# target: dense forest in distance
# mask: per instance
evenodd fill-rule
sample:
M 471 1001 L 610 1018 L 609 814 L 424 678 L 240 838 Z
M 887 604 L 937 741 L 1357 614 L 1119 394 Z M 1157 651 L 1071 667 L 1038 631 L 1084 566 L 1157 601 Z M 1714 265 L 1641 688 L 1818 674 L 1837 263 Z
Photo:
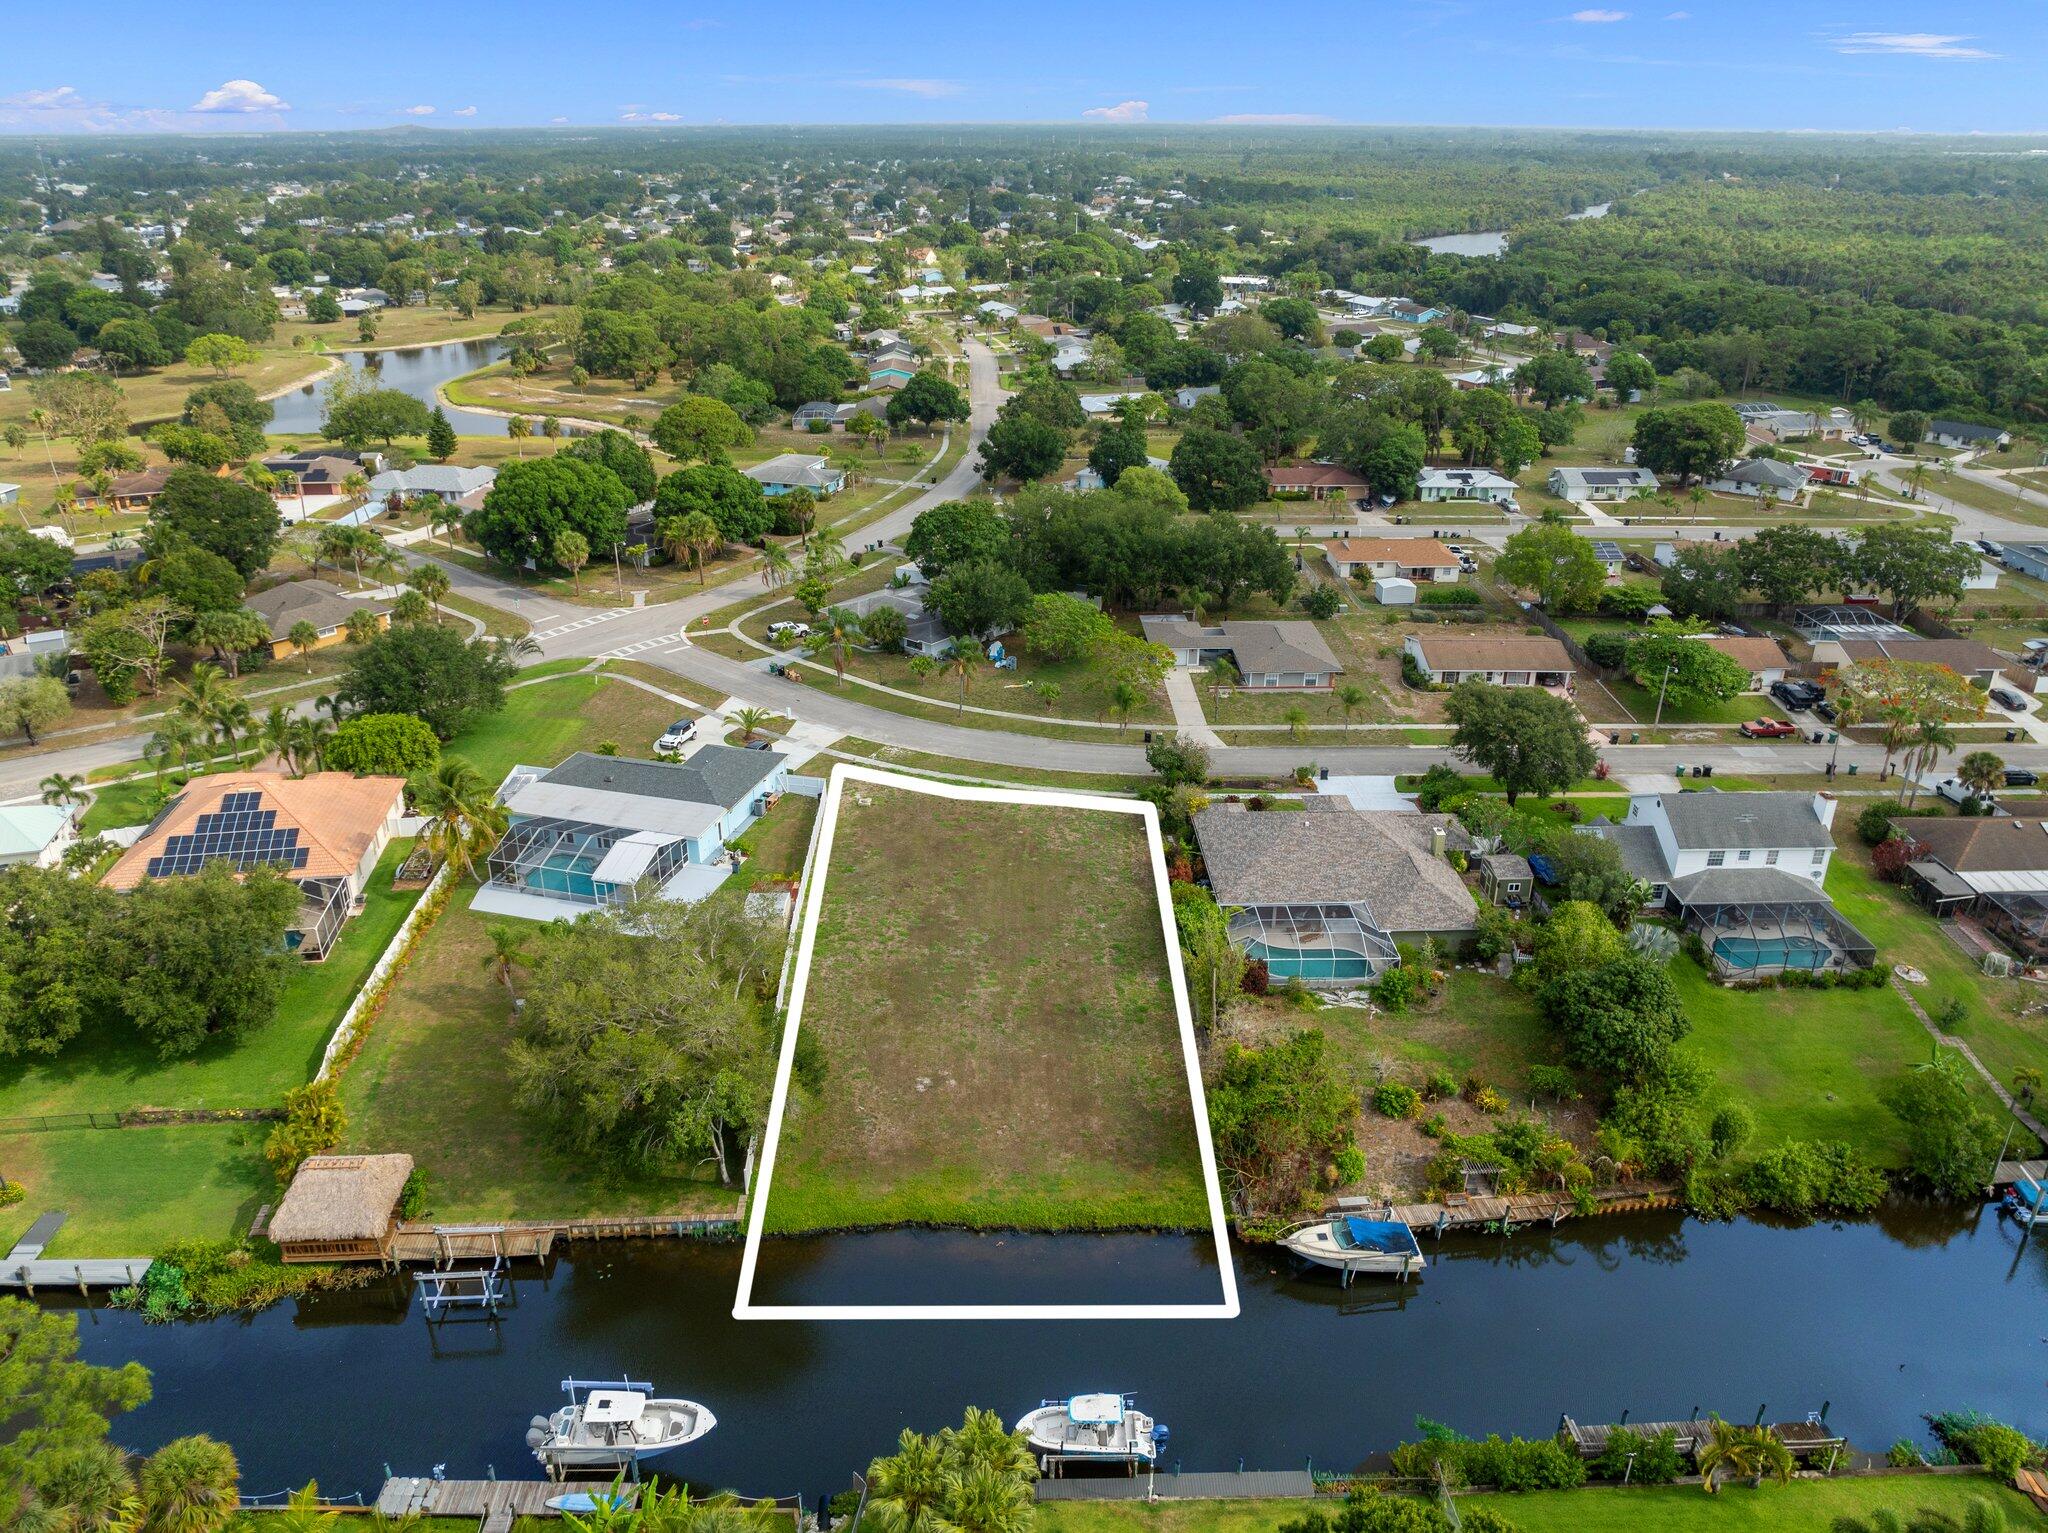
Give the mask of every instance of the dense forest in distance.
M 843 218 L 855 197 L 917 239 L 962 251 L 971 278 L 1018 281 L 1033 295 L 1103 276 L 1138 292 L 1198 253 L 1229 271 L 1318 275 L 1330 285 L 1410 296 L 1466 312 L 1571 326 L 1640 347 L 1664 373 L 1694 367 L 1730 389 L 1758 387 L 1999 420 L 2048 419 L 2048 139 L 1399 129 L 1144 127 L 635 128 L 52 140 L 0 139 L 0 203 L 38 205 L 48 218 L 134 220 L 192 201 L 277 231 L 313 217 L 347 228 L 407 215 L 428 231 L 465 221 L 501 256 L 546 230 L 552 259 L 567 260 L 563 223 L 622 217 L 660 196 L 746 219 L 797 208 L 790 258 L 848 257 Z M 1161 193 L 1156 205 L 1115 225 L 1167 242 L 1148 257 L 1087 214 L 1088 201 L 1110 183 Z M 1499 259 L 1434 255 L 1408 242 L 1424 235 L 1511 230 L 1509 250 Z M 0 253 L 32 256 L 34 232 L 17 224 Z M 1570 221 L 1565 215 L 1611 201 L 1610 217 Z

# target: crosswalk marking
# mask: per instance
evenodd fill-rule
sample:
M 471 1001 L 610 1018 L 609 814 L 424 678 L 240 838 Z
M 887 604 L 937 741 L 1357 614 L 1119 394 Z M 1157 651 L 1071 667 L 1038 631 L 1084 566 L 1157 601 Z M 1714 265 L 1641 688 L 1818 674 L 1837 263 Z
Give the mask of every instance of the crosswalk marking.
M 531 636 L 539 642 L 573 632 L 626 615 L 632 609 L 610 609 L 563 624 L 536 632 Z
M 653 650 L 667 648 L 680 643 L 687 645 L 688 640 L 685 634 L 675 633 L 642 641 L 606 652 L 599 658 L 610 659 L 625 658 Z

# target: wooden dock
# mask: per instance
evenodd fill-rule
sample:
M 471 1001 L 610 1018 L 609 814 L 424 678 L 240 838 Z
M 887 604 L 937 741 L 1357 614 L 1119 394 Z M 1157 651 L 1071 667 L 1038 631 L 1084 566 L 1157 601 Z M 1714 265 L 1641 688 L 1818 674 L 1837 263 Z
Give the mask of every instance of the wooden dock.
M 1417 1233 L 1438 1233 L 1488 1228 L 1518 1228 L 1539 1225 L 1553 1226 L 1577 1215 L 1573 1202 L 1560 1194 L 1548 1192 L 1502 1196 L 1482 1195 L 1453 1195 L 1440 1202 L 1389 1205 L 1385 1200 L 1353 1198 L 1335 1200 L 1329 1212 L 1363 1215 L 1404 1223 Z M 1659 1186 L 1610 1191 L 1599 1197 L 1593 1213 L 1604 1214 L 1649 1211 L 1674 1206 L 1672 1194 Z
M 610 1482 L 591 1482 L 586 1486 L 548 1481 L 446 1480 L 396 1476 L 386 1481 L 376 1500 L 375 1511 L 383 1517 L 396 1520 L 412 1515 L 429 1518 L 477 1518 L 481 1533 L 508 1533 L 517 1517 L 556 1518 L 562 1514 L 546 1506 L 549 1500 L 584 1488 L 594 1493 L 612 1494 Z M 620 1484 L 616 1494 L 629 1505 L 638 1498 L 638 1485 Z
M 2038 1185 L 2048 1181 L 2048 1160 L 2000 1161 L 1994 1175 L 1994 1185 L 2014 1185 L 2025 1179 L 2033 1179 Z
M 696 1237 L 737 1228 L 739 1217 L 735 1215 L 689 1216 L 643 1216 L 579 1220 L 510 1221 L 486 1225 L 400 1224 L 392 1238 L 391 1258 L 396 1262 L 446 1264 L 457 1261 L 490 1261 L 501 1257 L 546 1259 L 557 1240 Z
M 0 1288 L 20 1288 L 32 1297 L 38 1288 L 76 1288 L 83 1294 L 94 1288 L 123 1288 L 138 1283 L 151 1265 L 151 1258 L 64 1259 L 43 1257 L 42 1253 L 67 1220 L 64 1212 L 50 1212 L 39 1216 L 17 1244 L 0 1260 Z
M 1560 1418 L 1559 1435 L 1576 1449 L 1582 1458 L 1591 1459 L 1602 1455 L 1614 1433 L 1624 1428 L 1642 1438 L 1653 1438 L 1667 1431 L 1672 1433 L 1679 1453 L 1695 1459 L 1702 1448 L 1712 1440 L 1713 1418 L 1693 1418 L 1683 1421 L 1628 1421 L 1606 1424 L 1581 1424 L 1566 1414 Z M 1810 1416 L 1804 1420 L 1770 1423 L 1769 1430 L 1785 1445 L 1795 1458 L 1807 1458 L 1846 1449 L 1846 1438 L 1827 1427 L 1823 1416 Z

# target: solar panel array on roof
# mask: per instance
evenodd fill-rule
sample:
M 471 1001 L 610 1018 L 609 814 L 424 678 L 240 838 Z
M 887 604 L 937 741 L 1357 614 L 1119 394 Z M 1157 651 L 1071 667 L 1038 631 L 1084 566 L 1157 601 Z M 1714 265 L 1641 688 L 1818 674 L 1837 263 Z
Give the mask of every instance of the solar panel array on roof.
M 145 870 L 151 878 L 195 873 L 212 860 L 225 860 L 240 868 L 281 864 L 295 871 L 306 866 L 310 850 L 299 845 L 299 830 L 275 826 L 277 810 L 262 808 L 262 793 L 249 791 L 224 794 L 218 811 L 197 817 L 191 832 L 168 838 L 161 853 L 150 859 Z
M 1580 471 L 1583 481 L 1590 486 L 1608 486 L 1636 482 L 1639 476 L 1634 471 L 1605 469 L 1588 469 Z

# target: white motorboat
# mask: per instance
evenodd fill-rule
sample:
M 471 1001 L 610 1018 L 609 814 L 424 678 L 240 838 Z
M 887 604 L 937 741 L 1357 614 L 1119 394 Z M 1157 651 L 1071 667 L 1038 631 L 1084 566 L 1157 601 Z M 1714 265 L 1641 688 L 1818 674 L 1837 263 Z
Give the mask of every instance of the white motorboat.
M 1168 1439 L 1169 1429 L 1135 1407 L 1132 1397 L 1114 1393 L 1078 1395 L 1066 1400 L 1048 1400 L 1019 1420 L 1016 1429 L 1026 1434 L 1031 1449 L 1043 1458 L 1152 1463 Z
M 571 1472 L 618 1471 L 700 1439 L 717 1424 L 710 1410 L 692 1401 L 652 1397 L 653 1385 L 631 1381 L 592 1381 L 569 1379 L 562 1382 L 570 1402 L 547 1416 L 535 1415 L 526 1435 L 527 1444 L 552 1478 Z
M 1397 1220 L 1376 1220 L 1341 1214 L 1336 1217 L 1300 1223 L 1281 1232 L 1277 1243 L 1307 1261 L 1342 1272 L 1347 1284 L 1354 1273 L 1392 1275 L 1404 1280 L 1427 1266 L 1411 1228 Z

